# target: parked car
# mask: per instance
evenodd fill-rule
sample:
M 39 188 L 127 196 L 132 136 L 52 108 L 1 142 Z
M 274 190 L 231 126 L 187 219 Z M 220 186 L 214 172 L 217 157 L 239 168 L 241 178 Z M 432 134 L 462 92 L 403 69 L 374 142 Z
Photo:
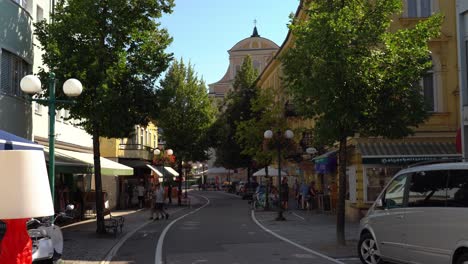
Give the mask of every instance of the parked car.
M 445 264 L 457 264 L 468 263 L 468 163 L 452 163 L 424 165 L 409 168 L 398 172 L 386 186 L 360 223 L 360 239 L 358 245 L 358 254 L 363 264 L 379 264 L 385 261 L 396 263 Z

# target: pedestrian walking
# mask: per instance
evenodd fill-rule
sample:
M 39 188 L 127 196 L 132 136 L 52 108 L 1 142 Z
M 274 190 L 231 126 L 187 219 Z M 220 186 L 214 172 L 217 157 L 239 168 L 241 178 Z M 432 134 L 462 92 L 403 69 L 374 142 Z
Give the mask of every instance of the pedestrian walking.
M 296 200 L 296 209 L 300 209 L 301 207 L 301 200 L 300 185 L 296 177 L 295 182 L 293 186 L 294 196 L 294 197 Z
M 164 219 L 169 219 L 169 215 L 164 209 L 164 199 L 165 201 L 164 193 L 164 189 L 160 183 L 156 183 L 156 187 L 154 192 L 153 194 L 155 202 L 155 207 L 154 214 L 156 216 L 151 218 L 154 220 Z
M 304 182 L 306 181 L 302 181 L 300 189 L 301 197 L 301 208 L 302 210 L 306 210 L 308 206 L 307 207 L 309 196 L 309 186 Z
M 282 179 L 281 188 L 281 199 L 282 205 L 281 205 L 284 210 L 288 210 L 289 192 L 289 188 L 287 176 Z
M 141 183 L 137 186 L 138 200 L 140 210 L 142 207 L 143 209 L 144 200 L 145 190 L 145 186 L 144 188 L 143 183 L 139 182 Z
M 309 189 L 309 210 L 315 209 L 316 205 L 316 201 L 317 191 L 315 187 L 315 183 L 313 180 L 310 184 Z
M 168 203 L 171 204 L 172 204 L 172 184 L 170 181 L 168 184 L 168 195 L 167 193 L 168 197 Z

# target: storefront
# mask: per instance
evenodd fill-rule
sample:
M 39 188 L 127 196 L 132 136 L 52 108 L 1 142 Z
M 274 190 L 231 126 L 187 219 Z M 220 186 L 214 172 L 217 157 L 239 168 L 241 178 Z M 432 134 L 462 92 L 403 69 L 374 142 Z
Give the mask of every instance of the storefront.
M 330 151 L 313 159 L 315 166 L 315 177 L 316 187 L 318 191 L 325 194 L 329 194 L 332 187 L 332 185 L 336 184 L 337 160 L 337 150 L 330 150 Z
M 347 217 L 351 220 L 357 220 L 363 216 L 367 210 L 375 200 L 385 186 L 399 170 L 415 164 L 425 162 L 443 159 L 452 159 L 461 157 L 456 150 L 455 139 L 451 143 L 450 138 L 439 142 L 429 142 L 429 140 L 415 139 L 396 140 L 370 139 L 357 139 L 349 149 L 350 153 L 348 160 L 349 165 L 347 174 L 348 176 L 347 182 L 349 190 L 347 193 Z

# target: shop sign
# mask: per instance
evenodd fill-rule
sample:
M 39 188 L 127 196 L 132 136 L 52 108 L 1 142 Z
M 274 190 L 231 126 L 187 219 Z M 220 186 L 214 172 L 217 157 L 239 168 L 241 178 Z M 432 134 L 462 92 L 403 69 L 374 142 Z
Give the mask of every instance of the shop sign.
M 452 157 L 437 157 L 419 156 L 415 156 L 413 157 L 395 157 L 373 158 L 363 158 L 363 164 L 384 164 L 384 165 L 388 164 L 395 165 L 408 164 L 422 162 L 427 161 L 431 161 L 441 159 L 445 159 L 450 158 Z

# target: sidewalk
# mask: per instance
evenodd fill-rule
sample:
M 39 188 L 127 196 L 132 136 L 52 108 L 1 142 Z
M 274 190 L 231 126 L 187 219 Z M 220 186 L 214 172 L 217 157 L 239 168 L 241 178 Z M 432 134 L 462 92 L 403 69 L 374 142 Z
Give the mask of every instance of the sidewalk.
M 331 215 L 310 211 L 292 210 L 282 213 L 287 221 L 274 221 L 278 214 L 276 211 L 267 211 L 257 210 L 254 214 L 256 219 L 266 228 L 281 236 L 301 245 L 308 248 L 319 252 L 330 257 L 338 259 L 352 258 L 357 256 L 357 242 L 359 223 L 351 223 L 347 222 L 345 228 L 346 232 L 345 236 L 347 241 L 346 246 L 339 246 L 336 242 L 336 215 Z
M 64 240 L 64 245 L 62 259 L 61 263 L 70 264 L 80 264 L 91 263 L 95 264 L 105 259 L 106 256 L 111 249 L 128 233 L 149 222 L 150 213 L 150 209 L 140 209 L 142 210 L 124 211 L 119 211 L 111 212 L 113 216 L 125 216 L 125 223 L 122 233 L 118 233 L 115 237 L 113 233 L 102 235 L 96 234 L 96 221 L 84 221 L 84 223 L 78 223 L 62 229 Z M 179 207 L 175 204 L 168 206 L 167 212 L 171 215 L 172 213 L 180 211 L 181 208 L 189 208 L 185 206 Z M 197 203 L 196 198 L 192 197 L 192 206 Z M 163 225 L 169 221 L 163 220 L 159 220 Z

